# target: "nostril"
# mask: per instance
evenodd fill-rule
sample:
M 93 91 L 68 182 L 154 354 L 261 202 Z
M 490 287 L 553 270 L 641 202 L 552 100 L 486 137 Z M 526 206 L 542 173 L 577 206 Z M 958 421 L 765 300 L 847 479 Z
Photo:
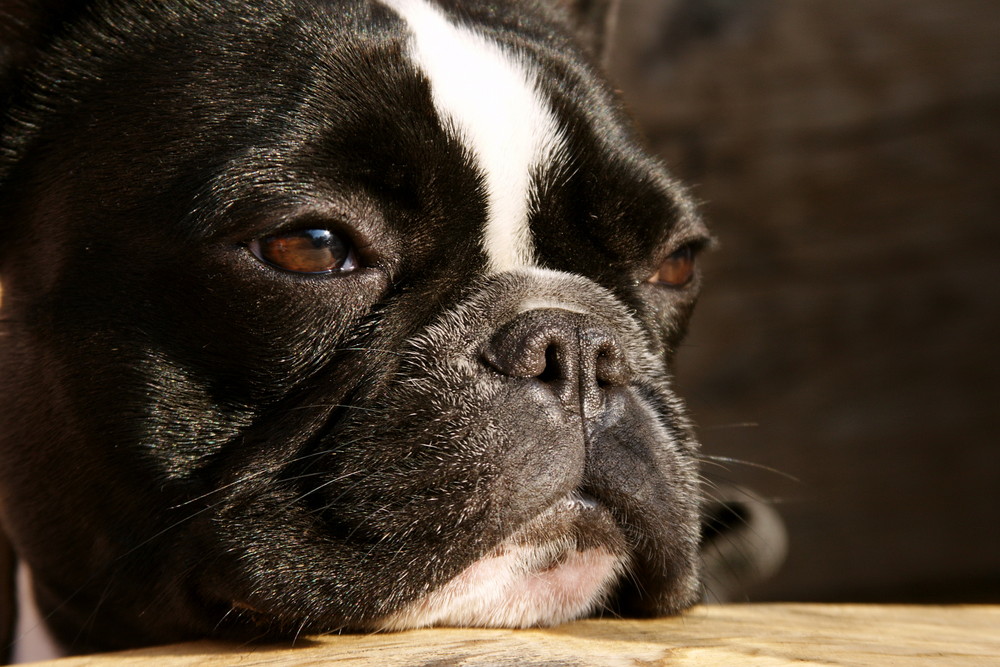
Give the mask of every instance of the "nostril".
M 555 382 L 563 378 L 563 370 L 561 369 L 559 347 L 555 344 L 550 344 L 546 349 L 544 354 L 545 364 L 543 371 L 536 376 L 538 380 L 547 384 Z
M 486 364 L 503 375 L 520 378 L 535 378 L 548 383 L 553 383 L 568 378 L 575 370 L 572 345 L 575 340 L 575 329 L 562 320 L 543 313 L 532 312 L 508 323 L 500 328 L 482 351 L 482 357 Z
M 597 385 L 602 388 L 627 385 L 631 376 L 628 364 L 620 347 L 612 341 L 606 340 L 600 344 L 595 352 L 594 363 L 594 375 Z
M 598 387 L 605 388 L 614 384 L 608 377 L 607 368 L 612 362 L 610 360 L 610 353 L 603 349 L 597 352 L 595 364 L 596 368 L 596 378 Z
M 507 377 L 522 378 L 533 378 L 548 386 L 567 404 L 576 404 L 582 398 L 594 406 L 601 402 L 599 389 L 625 386 L 630 382 L 631 375 L 624 351 L 617 338 L 608 326 L 582 314 L 552 310 L 537 310 L 527 312 L 500 327 L 483 350 L 482 357 L 487 366 Z
M 515 327 L 507 327 L 500 332 L 482 352 L 482 358 L 487 365 L 503 375 L 521 378 L 558 379 L 562 371 L 560 367 L 563 355 L 560 342 L 544 330 Z

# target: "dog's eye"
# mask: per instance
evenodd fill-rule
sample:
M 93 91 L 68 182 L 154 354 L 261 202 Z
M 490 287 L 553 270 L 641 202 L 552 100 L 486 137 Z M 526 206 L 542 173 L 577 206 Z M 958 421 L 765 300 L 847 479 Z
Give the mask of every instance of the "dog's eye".
M 695 274 L 695 261 L 696 249 L 693 244 L 687 244 L 674 252 L 663 260 L 655 274 L 648 279 L 650 283 L 676 287 L 681 287 L 689 283 Z
M 299 273 L 318 274 L 350 272 L 357 268 L 358 264 L 354 249 L 348 241 L 330 230 L 322 229 L 305 229 L 265 237 L 251 242 L 248 247 L 255 256 L 266 263 L 287 271 Z

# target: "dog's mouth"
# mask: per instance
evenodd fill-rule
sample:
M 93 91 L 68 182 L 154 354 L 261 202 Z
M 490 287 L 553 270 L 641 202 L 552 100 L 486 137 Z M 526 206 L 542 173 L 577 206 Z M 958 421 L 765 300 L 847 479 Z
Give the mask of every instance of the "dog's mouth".
M 629 563 L 625 539 L 607 506 L 583 494 L 573 493 L 556 502 L 443 584 L 392 613 L 364 624 L 357 629 L 394 631 L 433 626 L 492 627 L 518 628 L 555 625 L 590 615 L 608 600 Z M 252 622 L 257 628 L 274 630 L 287 625 L 256 603 L 234 601 L 229 604 L 239 617 Z
M 623 539 L 608 510 L 589 497 L 574 494 L 559 501 L 545 512 L 521 528 L 444 585 L 380 621 L 376 626 L 387 631 L 433 626 L 523 627 L 554 625 L 585 616 L 596 610 L 608 596 L 627 565 Z

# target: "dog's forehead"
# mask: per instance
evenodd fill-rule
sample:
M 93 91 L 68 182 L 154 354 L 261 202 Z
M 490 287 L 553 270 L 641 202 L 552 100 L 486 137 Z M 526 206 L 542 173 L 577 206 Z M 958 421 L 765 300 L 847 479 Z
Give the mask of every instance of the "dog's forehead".
M 60 107 L 60 100 L 83 99 L 71 112 L 81 130 L 52 143 L 80 156 L 81 190 L 87 202 L 98 192 L 118 210 L 151 211 L 140 219 L 159 229 L 169 227 L 194 240 L 235 237 L 261 229 L 284 204 L 361 196 L 370 210 L 391 201 L 419 214 L 400 216 L 388 205 L 381 224 L 404 245 L 414 238 L 445 239 L 442 227 L 468 243 L 447 248 L 480 254 L 487 271 L 498 272 L 537 265 L 558 268 L 590 267 L 605 260 L 598 251 L 585 258 L 586 249 L 618 245 L 622 258 L 654 255 L 685 215 L 686 200 L 658 164 L 638 147 L 611 91 L 582 55 L 572 49 L 568 33 L 534 2 L 499 4 L 477 0 L 458 4 L 424 0 L 351 0 L 317 3 L 300 0 L 275 0 L 255 19 L 242 4 L 193 0 L 169 25 L 143 5 L 109 5 L 107 23 L 122 26 L 120 35 L 102 27 L 86 79 L 57 70 L 50 78 L 69 82 L 65 91 L 54 90 L 46 106 Z M 126 155 L 136 178 L 124 183 L 104 166 L 117 164 Z M 442 256 L 441 240 L 409 248 Z M 142 46 L 125 57 L 116 45 L 126 39 Z M 92 146 L 98 127 L 108 139 Z
M 624 234 L 649 246 L 634 253 L 644 257 L 662 242 L 676 214 L 677 192 L 661 167 L 638 147 L 610 91 L 584 57 L 574 52 L 559 26 L 548 25 L 544 14 L 521 17 L 514 5 L 484 10 L 488 3 L 465 3 L 459 10 L 430 0 L 372 0 L 355 16 L 357 30 L 332 32 L 324 29 L 337 21 L 335 6 L 309 17 L 320 25 L 303 33 L 304 43 L 281 46 L 274 58 L 299 69 L 305 88 L 286 125 L 266 150 L 237 151 L 234 165 L 217 180 L 220 201 L 240 200 L 241 189 L 263 191 L 283 177 L 274 170 L 288 169 L 290 176 L 323 174 L 334 189 L 349 190 L 360 185 L 384 201 L 403 191 L 420 206 L 448 212 L 437 221 L 448 224 L 485 258 L 486 270 L 493 273 L 538 265 L 559 266 L 546 256 L 568 236 Z M 287 83 L 262 92 L 276 110 L 286 104 Z M 413 235 L 412 223 L 396 225 L 401 236 Z M 511 15 L 486 22 L 502 9 Z
M 465 13 L 453 13 L 431 0 L 376 0 L 403 20 L 405 36 L 404 56 L 426 81 L 441 128 L 463 146 L 483 186 L 486 210 L 479 240 L 490 273 L 537 266 L 543 258 L 535 247 L 569 218 L 576 217 L 576 229 L 559 229 L 563 235 L 601 226 L 622 227 L 637 222 L 650 249 L 662 244 L 675 222 L 697 218 L 684 210 L 685 199 L 657 162 L 638 148 L 618 107 L 584 59 L 576 61 L 567 49 L 556 49 L 534 30 L 517 37 L 475 22 Z M 573 198 L 572 188 L 565 186 L 581 170 L 588 173 L 590 194 L 576 197 L 578 206 L 547 207 L 546 200 Z M 630 199 L 631 212 L 593 204 L 594 195 Z M 553 61 L 553 52 L 563 52 Z M 649 251 L 636 249 L 639 256 Z
M 557 166 L 563 139 L 549 101 L 538 85 L 537 74 L 525 54 L 516 54 L 469 26 L 460 25 L 425 0 L 382 0 L 404 20 L 410 34 L 407 55 L 427 78 L 435 107 L 444 126 L 467 148 L 484 180 L 487 202 L 486 224 L 482 234 L 482 244 L 491 271 L 498 272 L 532 265 L 535 259 L 528 223 L 531 192 L 535 182 Z

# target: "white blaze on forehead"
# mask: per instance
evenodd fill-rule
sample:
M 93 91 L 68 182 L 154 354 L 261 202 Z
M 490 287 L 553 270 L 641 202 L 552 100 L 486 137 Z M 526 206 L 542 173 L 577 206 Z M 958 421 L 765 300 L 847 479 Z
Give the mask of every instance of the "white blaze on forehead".
M 540 92 L 530 67 L 495 42 L 469 28 L 452 23 L 441 11 L 424 0 L 381 0 L 406 21 L 411 33 L 409 55 L 429 81 L 435 108 L 442 121 L 470 151 L 484 177 L 488 201 L 487 220 L 482 242 L 492 272 L 500 272 L 533 265 L 534 253 L 528 219 L 533 176 L 539 176 L 556 157 L 562 142 L 557 122 L 547 101 Z

